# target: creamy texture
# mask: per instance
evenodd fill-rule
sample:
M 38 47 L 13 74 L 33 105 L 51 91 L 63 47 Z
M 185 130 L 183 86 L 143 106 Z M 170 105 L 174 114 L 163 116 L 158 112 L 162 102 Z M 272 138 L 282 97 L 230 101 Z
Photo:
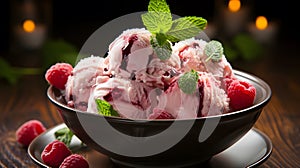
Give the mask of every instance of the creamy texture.
M 234 77 L 231 66 L 223 55 L 220 61 L 207 60 L 204 49 L 207 42 L 202 40 L 192 38 L 176 43 L 172 46 L 172 54 L 169 60 L 163 61 L 159 59 L 151 47 L 150 40 L 151 33 L 143 28 L 139 29 L 128 29 L 118 36 L 109 46 L 108 54 L 106 58 L 102 58 L 93 56 L 80 60 L 73 70 L 73 75 L 69 77 L 68 83 L 66 85 L 66 99 L 69 105 L 73 105 L 77 109 L 93 113 L 98 113 L 97 107 L 95 99 L 101 99 L 109 102 L 121 117 L 133 119 L 148 119 L 157 116 L 162 112 L 167 112 L 177 119 L 196 118 L 196 117 L 216 115 L 225 113 L 229 111 L 229 100 L 226 93 L 225 80 Z M 185 94 L 179 87 L 177 82 L 181 75 L 192 70 L 192 69 L 197 71 L 199 75 L 198 85 L 194 94 Z
M 207 43 L 206 41 L 192 38 L 176 43 L 173 47 L 173 52 L 174 54 L 179 56 L 179 57 L 182 61 L 182 71 L 183 71 L 187 72 L 193 69 L 199 72 L 208 72 L 212 74 L 219 80 L 226 77 L 232 77 L 233 73 L 232 72 L 232 68 L 228 61 L 226 59 L 224 54 L 221 59 L 221 60 L 217 62 L 211 60 L 207 60 L 208 56 L 204 54 L 204 49 Z
M 103 75 L 103 68 L 104 66 L 103 61 L 104 59 L 100 57 L 96 56 L 90 56 L 92 57 L 85 58 L 79 61 L 77 65 L 74 68 L 71 77 L 70 75 L 66 84 L 65 94 L 65 98 L 69 105 L 75 107 L 76 109 L 83 110 L 83 111 L 87 110 L 87 103 L 90 96 L 90 92 L 96 81 L 96 77 L 100 75 Z

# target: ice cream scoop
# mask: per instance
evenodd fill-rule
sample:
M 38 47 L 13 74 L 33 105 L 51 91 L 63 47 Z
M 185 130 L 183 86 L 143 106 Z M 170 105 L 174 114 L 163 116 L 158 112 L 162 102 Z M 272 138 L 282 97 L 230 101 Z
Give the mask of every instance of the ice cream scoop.
M 91 56 L 80 60 L 74 68 L 71 77 L 70 75 L 66 84 L 65 94 L 65 98 L 69 105 L 76 108 L 77 109 L 85 111 L 87 110 L 88 102 L 88 100 L 90 96 L 90 91 L 96 81 L 96 77 L 100 75 L 104 75 L 103 72 L 105 67 L 104 63 L 104 59 L 100 57 L 91 55 L 93 56 Z

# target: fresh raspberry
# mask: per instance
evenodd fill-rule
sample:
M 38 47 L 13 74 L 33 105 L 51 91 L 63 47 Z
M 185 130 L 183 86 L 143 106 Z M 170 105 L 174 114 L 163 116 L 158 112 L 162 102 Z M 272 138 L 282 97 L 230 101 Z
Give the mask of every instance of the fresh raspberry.
M 162 109 L 156 108 L 155 109 L 154 107 L 153 112 L 149 117 L 149 119 L 174 119 L 174 118 L 171 114 L 166 111 Z
M 67 63 L 57 63 L 53 65 L 46 71 L 45 78 L 49 84 L 50 84 L 56 87 L 57 88 L 61 89 L 65 89 L 65 85 L 67 82 L 68 78 L 71 74 L 73 69 L 72 65 Z
M 89 165 L 87 161 L 82 155 L 77 154 L 73 154 L 65 158 L 63 162 L 61 164 L 59 168 L 89 168 Z
M 245 81 L 233 80 L 230 84 L 227 91 L 228 95 L 229 99 L 230 97 L 230 102 L 229 104 L 232 110 L 240 110 L 248 107 L 252 105 L 253 105 L 256 94 L 256 90 L 254 86 L 249 83 Z
M 46 130 L 45 126 L 39 121 L 37 120 L 30 120 L 24 123 L 18 128 L 16 132 L 16 136 L 17 142 L 18 142 L 25 147 L 29 147 L 28 146 L 32 141 L 35 138 Z
M 66 145 L 62 142 L 58 140 L 55 140 L 53 141 L 47 145 L 46 145 L 41 154 L 41 157 L 42 159 L 45 164 L 54 168 L 58 168 L 65 158 L 72 154 L 72 153 Z

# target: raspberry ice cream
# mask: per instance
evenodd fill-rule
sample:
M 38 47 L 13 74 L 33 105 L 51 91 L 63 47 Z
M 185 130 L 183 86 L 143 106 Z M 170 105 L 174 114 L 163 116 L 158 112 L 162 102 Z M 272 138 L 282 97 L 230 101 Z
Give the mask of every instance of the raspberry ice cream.
M 189 70 L 193 69 L 199 72 L 208 72 L 212 74 L 220 81 L 223 79 L 233 77 L 232 68 L 228 61 L 226 59 L 224 54 L 221 59 L 221 60 L 217 62 L 211 61 L 207 61 L 208 57 L 204 52 L 204 47 L 205 47 L 207 43 L 206 41 L 192 38 L 176 43 L 173 47 L 173 54 L 178 55 L 181 61 L 182 65 L 182 70 L 180 71 L 186 72 L 191 71 Z
M 108 103 L 117 112 L 119 117 L 133 119 L 186 119 L 209 116 L 224 114 L 234 110 L 240 110 L 231 106 L 231 99 L 235 101 L 234 104 L 239 104 L 239 98 L 234 96 L 238 95 L 241 97 L 247 97 L 246 105 L 253 103 L 255 95 L 255 88 L 245 84 L 237 86 L 246 86 L 252 88 L 250 95 L 247 88 L 241 91 L 233 92 L 233 88 L 237 88 L 234 81 L 238 81 L 234 75 L 230 64 L 224 54 L 217 60 L 211 60 L 205 51 L 205 47 L 209 43 L 203 40 L 192 38 L 176 42 L 172 44 L 172 53 L 169 59 L 165 60 L 161 60 L 156 54 L 151 45 L 151 33 L 147 30 L 143 28 L 127 29 L 109 44 L 107 56 L 105 58 L 94 56 L 88 57 L 80 60 L 73 70 L 66 83 L 65 96 L 68 105 L 82 111 L 86 111 L 92 113 L 99 113 L 99 105 L 95 100 L 102 100 Z M 195 92 L 191 94 L 184 93 L 178 83 L 179 79 L 186 73 L 192 71 L 196 71 L 197 77 Z M 228 96 L 228 92 L 233 93 Z
M 87 111 L 98 113 L 96 102 L 95 104 L 95 99 L 102 99 L 108 102 L 113 106 L 115 110 L 117 110 L 120 116 L 127 118 L 133 118 L 138 119 L 147 118 L 150 112 L 149 107 L 150 109 L 150 101 L 147 96 L 150 92 L 151 88 L 143 83 L 131 81 L 127 79 L 117 78 L 110 78 L 106 76 L 98 76 L 95 85 L 92 89 L 92 93 L 89 100 L 88 107 Z
M 90 56 L 92 57 L 85 58 L 79 61 L 77 65 L 73 68 L 72 75 L 70 75 L 66 84 L 65 94 L 65 98 L 69 105 L 76 108 L 77 109 L 85 111 L 87 108 L 88 100 L 90 96 L 90 93 L 91 87 L 95 85 L 96 81 L 96 77 L 100 75 L 103 75 L 103 58 L 96 56 Z
M 166 61 L 162 61 L 155 55 L 151 46 L 150 41 L 151 33 L 143 28 L 127 29 L 109 45 L 108 57 L 107 55 L 104 62 L 108 65 L 106 73 L 114 75 L 117 77 L 126 78 L 130 78 L 140 82 L 142 82 L 150 86 L 164 87 L 164 80 L 168 80 L 169 78 L 167 74 L 172 70 L 179 69 L 180 67 L 180 58 L 176 55 L 172 55 L 171 58 Z

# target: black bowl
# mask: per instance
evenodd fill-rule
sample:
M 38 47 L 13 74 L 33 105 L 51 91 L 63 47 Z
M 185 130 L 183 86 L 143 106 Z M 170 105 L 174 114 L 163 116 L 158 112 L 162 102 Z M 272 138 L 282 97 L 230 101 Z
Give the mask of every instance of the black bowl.
M 263 109 L 267 104 L 271 98 L 271 90 L 268 84 L 261 79 L 253 75 L 240 71 L 234 70 L 235 75 L 240 79 L 250 82 L 256 89 L 256 95 L 254 105 L 248 108 L 234 112 L 216 116 L 205 117 L 194 119 L 170 120 L 134 120 L 103 116 L 76 110 L 67 106 L 60 91 L 51 86 L 48 88 L 47 93 L 49 99 L 56 107 L 66 125 L 74 132 L 74 134 L 88 146 L 108 156 L 115 162 L 119 164 L 136 167 L 168 166 L 172 167 L 177 166 L 186 166 L 196 164 L 207 161 L 207 160 L 231 146 L 247 133 L 253 126 L 259 117 Z

